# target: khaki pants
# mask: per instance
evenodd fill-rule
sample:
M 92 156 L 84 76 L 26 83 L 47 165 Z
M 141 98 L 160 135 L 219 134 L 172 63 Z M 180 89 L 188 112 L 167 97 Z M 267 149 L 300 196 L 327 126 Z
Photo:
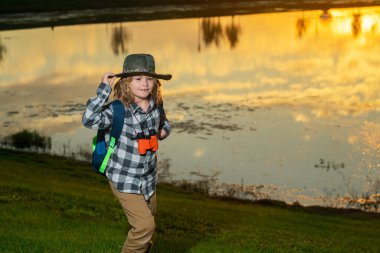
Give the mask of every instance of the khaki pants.
M 143 195 L 126 193 L 117 191 L 114 186 L 110 183 L 112 192 L 118 199 L 122 206 L 127 217 L 128 221 L 132 228 L 129 230 L 127 238 L 122 249 L 122 253 L 145 253 L 148 247 L 148 243 L 151 239 L 155 228 L 155 224 L 154 217 L 156 210 L 156 194 L 151 196 L 148 202 L 145 200 Z

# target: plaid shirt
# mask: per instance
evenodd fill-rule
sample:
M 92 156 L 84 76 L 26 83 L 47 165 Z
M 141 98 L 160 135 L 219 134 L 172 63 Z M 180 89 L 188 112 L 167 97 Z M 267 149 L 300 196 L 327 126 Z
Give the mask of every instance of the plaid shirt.
M 158 134 L 162 128 L 168 135 L 171 130 L 169 123 L 162 109 L 162 114 L 151 99 L 147 112 L 145 112 L 137 104 L 133 103 L 129 107 L 125 107 L 125 115 L 124 124 L 120 138 L 110 158 L 106 167 L 106 175 L 118 191 L 137 194 L 143 194 L 146 201 L 155 192 L 157 177 L 156 167 L 157 161 L 156 153 L 150 150 L 147 151 L 146 155 L 140 155 L 138 151 L 138 144 L 136 138 L 137 133 L 143 131 L 146 136 L 149 135 L 149 130 L 154 129 Z M 113 119 L 113 107 L 106 104 L 112 89 L 109 85 L 102 83 L 97 90 L 97 96 L 89 99 L 82 120 L 84 126 L 94 129 L 109 129 L 107 139 L 107 143 L 109 140 L 109 135 Z

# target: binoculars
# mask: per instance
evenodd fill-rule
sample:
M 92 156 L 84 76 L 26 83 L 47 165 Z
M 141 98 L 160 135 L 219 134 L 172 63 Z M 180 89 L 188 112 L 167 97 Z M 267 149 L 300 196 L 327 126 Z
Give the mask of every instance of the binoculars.
M 138 133 L 136 138 L 138 143 L 138 151 L 140 155 L 145 155 L 148 149 L 154 152 L 156 152 L 158 149 L 158 140 L 156 132 L 154 129 L 150 129 L 152 130 L 149 130 L 149 136 L 144 136 L 146 135 L 142 132 Z

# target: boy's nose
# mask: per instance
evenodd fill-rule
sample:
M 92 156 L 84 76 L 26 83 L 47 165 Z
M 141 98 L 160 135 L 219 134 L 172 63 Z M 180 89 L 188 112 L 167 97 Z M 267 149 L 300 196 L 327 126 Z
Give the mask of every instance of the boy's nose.
M 148 85 L 148 77 L 144 77 L 143 82 L 145 85 Z

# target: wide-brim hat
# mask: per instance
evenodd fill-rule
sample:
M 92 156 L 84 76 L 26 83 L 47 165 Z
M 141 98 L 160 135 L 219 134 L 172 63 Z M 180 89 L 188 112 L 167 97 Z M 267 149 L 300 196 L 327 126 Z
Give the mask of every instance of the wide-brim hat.
M 113 76 L 122 78 L 130 76 L 143 75 L 165 80 L 170 80 L 173 76 L 169 74 L 159 74 L 155 72 L 155 61 L 152 55 L 148 54 L 130 54 L 125 58 L 123 66 L 123 72 L 115 75 Z

